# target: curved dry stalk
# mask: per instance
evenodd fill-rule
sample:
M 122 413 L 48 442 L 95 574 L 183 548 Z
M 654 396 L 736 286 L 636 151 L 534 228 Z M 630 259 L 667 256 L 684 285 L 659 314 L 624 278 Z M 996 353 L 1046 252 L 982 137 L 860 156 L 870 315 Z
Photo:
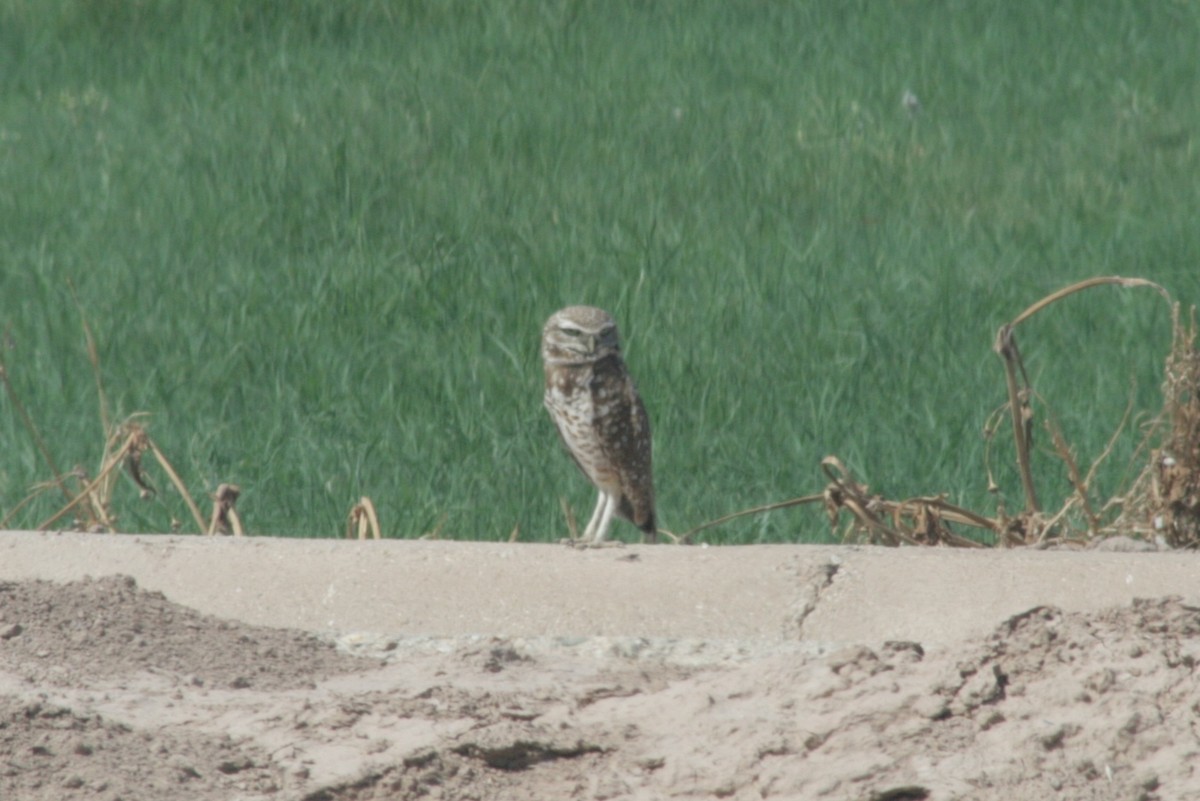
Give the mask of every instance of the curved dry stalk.
M 1068 296 L 1084 290 L 1098 286 L 1114 285 L 1126 288 L 1152 288 L 1170 305 L 1174 303 L 1165 288 L 1155 282 L 1140 278 L 1130 278 L 1118 276 L 1101 276 L 1084 280 L 1058 290 L 1032 304 L 1009 323 L 1006 327 L 1013 329 L 1032 316 L 1052 304 Z
M 216 492 L 212 494 L 213 504 L 213 513 L 206 534 L 210 536 L 218 534 L 226 534 L 231 533 L 238 538 L 244 536 L 244 530 L 235 506 L 241 491 L 238 485 L 225 483 L 218 486 Z
M 1032 425 L 1033 415 L 1029 400 L 1029 385 L 1013 332 L 1013 324 L 1007 324 L 998 330 L 992 349 L 1003 359 L 1005 365 L 1006 385 L 1019 472 L 1026 499 L 1026 512 L 1033 513 L 1039 511 L 1039 504 L 1031 470 L 1030 452 L 1032 444 Z M 1025 388 L 1018 386 L 1017 373 L 1018 367 L 1025 378 Z
M 704 530 L 712 528 L 743 516 L 753 515 L 804 504 L 822 501 L 823 495 L 818 494 L 799 497 L 785 501 L 768 504 L 731 513 L 694 527 L 681 535 L 677 535 L 663 529 L 659 530 L 671 537 L 676 544 L 688 544 L 692 536 Z
M 171 464 L 153 440 L 147 437 L 147 442 L 156 459 L 167 474 L 188 507 L 197 525 L 198 532 L 204 533 L 206 529 L 203 517 L 183 482 Z
M 1004 359 L 1007 391 L 1019 472 L 1026 499 L 1025 511 L 1028 515 L 1041 512 L 1033 479 L 1030 456 L 1032 444 L 1032 430 L 1033 412 L 1029 402 L 1032 390 L 1015 338 L 1014 331 L 1016 327 L 1047 307 L 1075 293 L 1099 286 L 1113 285 L 1128 288 L 1150 288 L 1157 292 L 1174 312 L 1174 305 L 1168 292 L 1161 285 L 1145 279 L 1116 276 L 1103 276 L 1084 280 L 1063 288 L 1035 302 L 998 330 L 993 343 L 993 350 Z M 1016 373 L 1019 368 L 1025 385 L 1019 386 Z
M 953 522 L 994 531 L 997 526 L 997 521 L 948 502 L 941 496 L 927 496 L 914 498 L 900 504 L 917 504 L 937 509 L 943 517 Z
M 376 540 L 381 539 L 381 532 L 376 511 L 372 501 L 369 497 L 363 495 L 350 511 L 347 522 L 346 538 L 356 538 L 364 541 L 369 535 Z

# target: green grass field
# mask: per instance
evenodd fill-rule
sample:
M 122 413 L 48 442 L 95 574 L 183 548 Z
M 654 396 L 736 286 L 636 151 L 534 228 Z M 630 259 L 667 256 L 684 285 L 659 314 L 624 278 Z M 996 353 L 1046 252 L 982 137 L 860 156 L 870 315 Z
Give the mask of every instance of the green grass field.
M 593 493 L 563 453 L 541 404 L 540 327 L 552 310 L 572 302 L 602 305 L 619 318 L 629 361 L 655 425 L 660 524 L 676 532 L 740 509 L 822 490 L 821 457 L 833 453 L 889 498 L 931 492 L 989 513 L 982 426 L 1006 398 L 1002 365 L 990 348 L 997 328 L 1049 291 L 1096 274 L 1138 275 L 1161 283 L 1187 306 L 1200 300 L 1200 58 L 1200 4 L 1191 1 L 863 2 L 350 2 L 346 0 L 0 0 L 0 325 L 9 380 L 62 469 L 98 469 L 105 438 L 81 324 L 91 325 L 113 417 L 148 411 L 149 431 L 199 499 L 223 481 L 242 485 L 239 509 L 250 533 L 336 536 L 360 495 L 374 499 L 386 535 L 498 539 L 547 540 L 565 535 L 560 495 L 586 520 Z M 1066 299 L 1019 329 L 1033 384 L 1049 401 L 1085 465 L 1103 449 L 1133 392 L 1137 410 L 1155 411 L 1170 333 L 1165 304 L 1150 291 L 1101 288 Z M 0 518 L 51 475 L 7 394 L 0 395 Z M 709 542 L 814 541 L 829 536 L 824 514 L 813 506 L 742 519 L 702 535 Z M 161 471 L 150 465 L 159 496 L 145 502 L 124 478 L 113 500 L 122 531 L 162 531 L 187 512 Z M 1008 432 L 996 439 L 993 462 L 1009 508 L 1022 504 Z M 1047 501 L 1069 490 L 1043 434 L 1035 468 Z M 1117 488 L 1138 437 L 1131 427 L 1097 489 Z M 8 527 L 33 527 L 63 503 L 50 493 L 15 514 Z M 914 114 L 901 103 L 907 89 L 922 105 Z

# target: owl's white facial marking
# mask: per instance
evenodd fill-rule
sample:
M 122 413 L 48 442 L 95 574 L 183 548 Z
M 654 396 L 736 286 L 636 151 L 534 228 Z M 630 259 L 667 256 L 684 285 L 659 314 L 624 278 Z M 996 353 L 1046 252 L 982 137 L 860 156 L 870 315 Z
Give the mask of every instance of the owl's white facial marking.
M 615 322 L 607 313 L 593 307 L 576 307 L 564 308 L 550 317 L 543 330 L 542 354 L 546 364 L 561 365 L 585 364 L 620 352 L 619 336 Z

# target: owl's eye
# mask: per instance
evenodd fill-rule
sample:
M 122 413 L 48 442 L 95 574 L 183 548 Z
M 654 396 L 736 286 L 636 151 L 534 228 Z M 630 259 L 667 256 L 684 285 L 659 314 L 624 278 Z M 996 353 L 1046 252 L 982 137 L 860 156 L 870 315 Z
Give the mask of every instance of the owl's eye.
M 569 327 L 564 327 L 559 329 L 565 334 L 572 337 L 577 337 L 581 335 L 582 331 L 578 329 Z

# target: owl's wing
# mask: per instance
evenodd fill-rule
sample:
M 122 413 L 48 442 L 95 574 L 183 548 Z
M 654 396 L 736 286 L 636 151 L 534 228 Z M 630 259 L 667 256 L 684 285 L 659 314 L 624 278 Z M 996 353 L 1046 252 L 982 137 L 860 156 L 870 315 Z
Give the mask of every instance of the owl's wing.
M 601 429 L 600 439 L 609 462 L 617 468 L 622 490 L 621 497 L 617 499 L 617 515 L 632 522 L 649 535 L 657 532 L 652 465 L 652 441 L 649 417 L 631 379 L 626 374 L 620 396 L 607 415 L 597 421 Z

